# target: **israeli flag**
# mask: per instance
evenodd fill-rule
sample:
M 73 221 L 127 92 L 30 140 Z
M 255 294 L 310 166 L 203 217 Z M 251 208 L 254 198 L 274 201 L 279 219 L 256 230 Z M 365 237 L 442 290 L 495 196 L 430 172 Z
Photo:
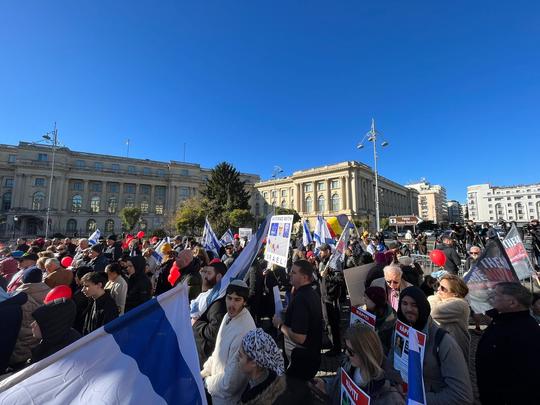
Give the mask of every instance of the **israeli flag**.
M 234 243 L 234 236 L 232 230 L 229 228 L 223 235 L 219 241 L 222 246 L 224 246 L 231 243 Z
M 156 260 L 159 263 L 161 263 L 163 259 L 163 255 L 161 252 L 161 247 L 166 243 L 170 243 L 170 239 L 169 237 L 165 237 L 152 249 L 154 249 L 154 253 L 153 251 L 152 255 Z
M 96 229 L 90 236 L 88 239 L 88 241 L 90 245 L 94 245 L 98 243 L 101 236 L 101 233 L 99 229 Z
M 215 255 L 218 256 L 221 245 L 210 224 L 207 217 L 205 220 L 205 224 L 203 232 L 202 240 L 202 244 L 205 249 L 214 252 Z
M 313 239 L 309 228 L 309 224 L 307 220 L 303 220 L 303 234 L 302 238 L 303 242 L 303 246 L 306 247 L 311 243 L 313 242 Z
M 207 404 L 199 368 L 199 362 L 189 317 L 188 290 L 185 284 L 180 285 L 141 305 L 56 353 L 36 363 L 0 382 L 0 403 L 13 405 L 40 404 Z
M 350 237 L 350 231 L 352 228 L 349 221 L 344 229 L 340 237 L 335 250 L 333 251 L 332 255 L 329 260 L 328 265 L 329 267 L 337 270 L 342 268 L 342 265 L 345 259 L 345 250 L 347 249 Z
M 426 405 L 423 375 L 422 357 L 420 351 L 417 332 L 414 328 L 410 327 L 409 330 L 409 343 L 408 366 L 408 384 L 407 405 Z
M 318 251 L 320 246 L 324 243 L 331 245 L 335 245 L 335 242 L 331 235 L 330 231 L 326 222 L 323 217 L 319 215 L 317 219 L 316 227 L 314 233 L 313 238 L 315 241 L 315 246 Z

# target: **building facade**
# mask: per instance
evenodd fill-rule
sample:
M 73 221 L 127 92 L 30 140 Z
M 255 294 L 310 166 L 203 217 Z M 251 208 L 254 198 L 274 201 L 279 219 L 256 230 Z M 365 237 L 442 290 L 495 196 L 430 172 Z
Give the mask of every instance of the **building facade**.
M 447 204 L 448 214 L 448 221 L 451 223 L 463 223 L 464 221 L 463 213 L 461 204 L 457 201 L 453 200 L 448 200 Z
M 315 223 L 317 215 L 334 216 L 341 214 L 345 214 L 350 218 L 368 222 L 371 229 L 375 227 L 375 196 L 374 173 L 368 165 L 354 161 L 347 161 L 341 163 L 294 172 L 291 176 L 256 183 L 255 187 L 258 192 L 255 196 L 255 214 L 259 216 L 268 214 L 273 206 L 294 209 L 304 218 L 309 220 L 313 227 Z M 418 213 L 418 193 L 381 176 L 378 176 L 379 190 L 380 214 L 381 219 L 392 215 L 409 215 Z
M 439 185 L 432 185 L 426 181 L 423 180 L 417 183 L 406 185 L 407 188 L 416 190 L 419 194 L 418 201 L 418 212 L 422 220 L 427 221 L 432 221 L 437 224 L 443 223 L 448 221 L 448 213 L 446 192 L 445 188 Z
M 53 152 L 52 147 L 20 142 L 18 146 L 0 145 L 0 238 L 41 235 L 45 234 L 45 217 L 50 196 L 49 236 L 55 233 L 86 236 L 98 227 L 104 233 L 118 233 L 123 229 L 118 213 L 123 207 L 138 207 L 142 215 L 138 228 L 142 230 L 164 228 L 172 230 L 171 223 L 177 209 L 183 201 L 200 193 L 210 173 L 210 169 L 201 168 L 198 164 L 173 161 L 164 162 L 79 152 L 64 147 L 55 149 L 53 170 Z M 260 180 L 258 175 L 241 174 L 252 199 L 250 203 L 254 207 L 253 185 Z
M 500 220 L 509 221 L 515 221 L 519 224 L 523 224 L 540 217 L 540 183 L 534 184 L 510 186 L 492 186 L 488 184 L 473 185 L 467 187 L 467 202 L 469 219 L 478 222 L 489 222 L 494 223 Z

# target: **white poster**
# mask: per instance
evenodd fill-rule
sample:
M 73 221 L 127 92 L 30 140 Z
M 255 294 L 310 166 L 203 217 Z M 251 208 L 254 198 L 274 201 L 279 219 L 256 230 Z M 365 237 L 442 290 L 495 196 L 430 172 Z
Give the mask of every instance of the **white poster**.
M 289 251 L 289 247 L 293 220 L 293 215 L 279 215 L 277 216 L 272 216 L 268 234 L 265 255 L 265 259 L 269 264 L 276 264 L 286 268 Z
M 376 316 L 367 311 L 360 307 L 351 306 L 351 313 L 350 324 L 351 326 L 356 323 L 359 322 L 364 324 L 375 330 L 376 322 Z
M 239 232 L 238 232 L 240 239 L 243 239 L 245 236 L 249 242 L 250 241 L 252 237 L 252 232 L 253 234 L 252 228 L 239 228 Z
M 394 368 L 399 371 L 404 381 L 408 384 L 408 364 L 409 342 L 409 326 L 397 320 L 395 328 L 394 343 Z M 417 331 L 418 341 L 421 358 L 422 363 L 423 363 L 426 340 L 426 336 L 424 333 Z

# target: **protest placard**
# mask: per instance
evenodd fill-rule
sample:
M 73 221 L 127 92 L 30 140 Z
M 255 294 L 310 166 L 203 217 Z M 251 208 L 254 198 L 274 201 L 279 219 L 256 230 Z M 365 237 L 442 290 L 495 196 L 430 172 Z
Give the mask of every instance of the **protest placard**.
M 409 344 L 409 330 L 411 327 L 398 320 L 395 327 L 394 342 L 394 368 L 399 371 L 404 381 L 408 384 L 408 366 Z M 416 331 L 418 338 L 418 344 L 422 362 L 424 357 L 424 352 L 426 341 L 426 336 L 423 332 Z
M 341 398 L 340 405 L 370 405 L 370 397 L 361 389 L 357 386 L 351 378 L 342 367 L 341 370 Z
M 376 315 L 372 314 L 360 307 L 351 306 L 351 310 L 350 325 L 352 325 L 358 322 L 362 323 L 370 327 L 375 331 L 376 319 Z
M 345 281 L 350 298 L 351 306 L 361 306 L 365 304 L 364 292 L 365 290 L 365 281 L 368 273 L 376 264 L 371 263 L 369 264 L 363 265 L 346 269 L 343 270 Z
M 253 234 L 252 228 L 239 228 L 239 232 L 238 233 L 240 238 L 243 239 L 245 236 L 249 242 L 250 241 L 252 237 L 252 232 Z
M 269 265 L 274 264 L 284 267 L 286 267 L 287 263 L 291 233 L 293 217 L 292 215 L 279 215 L 277 216 L 272 216 L 270 225 L 267 237 L 267 241 L 265 253 L 265 259 Z
M 513 224 L 511 229 L 506 236 L 502 243 L 519 280 L 523 280 L 528 278 L 535 273 L 531 262 L 515 224 Z

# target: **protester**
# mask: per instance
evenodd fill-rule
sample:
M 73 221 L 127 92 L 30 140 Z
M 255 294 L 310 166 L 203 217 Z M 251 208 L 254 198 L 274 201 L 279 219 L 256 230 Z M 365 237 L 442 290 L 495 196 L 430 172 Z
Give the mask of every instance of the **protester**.
M 426 398 L 426 403 L 431 405 L 446 404 L 470 404 L 474 401 L 467 363 L 458 345 L 453 337 L 434 323 L 430 317 L 430 305 L 423 292 L 418 287 L 412 286 L 403 290 L 400 295 L 398 314 L 398 319 L 408 325 L 425 334 L 427 338 L 424 352 L 423 369 L 423 374 Z M 393 347 L 390 352 L 389 361 L 393 365 L 394 351 L 402 349 Z
M 438 326 L 447 331 L 456 340 L 462 351 L 467 362 L 469 358 L 470 344 L 470 335 L 468 331 L 469 315 L 470 317 L 469 305 L 465 298 L 468 293 L 468 288 L 466 284 L 462 279 L 455 275 L 448 273 L 440 278 L 437 294 L 428 297 L 431 309 L 431 318 L 435 321 Z
M 27 239 L 25 238 L 18 238 L 16 244 L 17 242 L 17 246 L 15 250 L 24 252 L 25 254 L 30 248 L 30 247 L 27 243 Z
M 13 255 L 9 247 L 5 247 L 0 251 L 3 257 L 0 261 L 0 276 L 2 276 L 7 280 L 5 281 L 9 283 L 14 274 L 18 273 L 18 262 Z
M 383 288 L 386 291 L 387 301 L 396 312 L 398 308 L 399 298 L 400 292 L 412 285 L 402 278 L 402 269 L 397 265 L 389 265 L 384 268 L 384 277 L 376 279 L 371 283 L 371 286 Z
M 172 287 L 168 280 L 171 268 L 175 260 L 177 253 L 171 246 L 169 243 L 164 243 L 161 247 L 161 253 L 163 256 L 161 264 L 157 270 L 154 277 L 156 282 L 155 287 L 154 295 L 156 296 L 161 294 L 171 289 Z
M 345 334 L 345 344 L 347 357 L 341 366 L 353 381 L 370 397 L 370 405 L 384 405 L 389 404 L 396 405 L 405 404 L 405 399 L 398 382 L 391 375 L 386 373 L 384 369 L 385 358 L 382 345 L 376 333 L 369 326 L 358 323 L 351 326 Z M 339 405 L 341 401 L 341 373 L 338 369 L 336 377 L 324 380 L 317 379 L 316 383 L 319 388 L 328 395 L 331 404 Z
M 2 323 L 2 333 L 0 333 L 0 374 L 3 374 L 8 366 L 11 355 L 16 344 L 21 326 L 23 316 L 22 311 L 22 306 L 27 302 L 27 296 L 23 291 L 13 295 L 8 293 L 4 290 L 0 288 L 0 319 Z
M 312 287 L 313 277 L 313 268 L 309 262 L 301 260 L 292 265 L 290 276 L 290 281 L 294 288 L 294 294 L 288 306 L 283 321 L 280 313 L 273 316 L 273 324 L 284 337 L 284 346 L 289 365 L 287 369 L 287 375 L 307 381 L 314 377 L 318 370 L 320 363 L 320 353 L 322 345 L 322 312 L 321 299 Z
M 199 272 L 200 266 L 200 262 L 194 259 L 193 250 L 185 249 L 179 253 L 175 261 L 180 272 L 180 276 L 176 282 L 175 285 L 179 283 L 185 283 L 188 287 L 188 296 L 190 301 L 196 298 L 201 293 L 202 285 L 202 279 Z
M 438 280 L 430 275 L 426 275 L 421 285 L 420 284 L 420 288 L 424 293 L 427 297 L 428 297 L 435 294 L 435 292 L 438 286 Z
M 141 256 L 131 256 L 126 259 L 126 267 L 128 275 L 127 290 L 125 301 L 125 312 L 127 312 L 139 305 L 151 299 L 152 286 L 150 280 L 144 272 L 145 268 L 145 259 Z
M 147 247 L 143 252 L 143 257 L 145 258 L 146 262 L 146 268 L 145 272 L 147 276 L 152 278 L 159 267 L 159 262 L 153 254 L 154 253 L 154 249 L 150 247 Z
M 81 280 L 83 285 L 83 292 L 90 300 L 89 307 L 86 314 L 83 329 L 83 335 L 87 335 L 107 323 L 118 317 L 118 310 L 115 301 L 110 297 L 109 292 L 104 289 L 107 280 L 104 273 L 94 271 L 84 275 Z
M 423 272 L 421 268 L 418 264 L 414 262 L 410 256 L 403 255 L 398 257 L 398 264 L 403 272 L 402 278 L 410 284 L 415 286 L 419 286 L 422 282 L 423 276 Z
M 217 335 L 224 317 L 227 311 L 225 297 L 215 300 L 207 306 L 207 301 L 203 300 L 199 302 L 192 300 L 192 327 L 201 367 L 212 353 L 215 347 Z M 221 281 L 227 270 L 224 264 L 219 259 L 214 259 L 204 270 L 202 277 L 202 286 L 203 290 L 210 291 Z
M 103 248 L 101 244 L 96 244 L 91 247 L 89 251 L 89 255 L 90 261 L 88 262 L 88 266 L 92 267 L 95 272 L 99 272 L 103 273 L 107 264 L 109 263 L 108 259 L 104 256 L 103 252 Z
M 461 263 L 461 259 L 458 254 L 454 245 L 454 241 L 449 235 L 443 236 L 443 246 L 441 249 L 446 257 L 446 260 L 444 266 L 444 270 L 452 274 L 458 275 L 459 269 Z
M 10 366 L 15 369 L 21 368 L 24 364 L 31 356 L 31 350 L 40 342 L 32 334 L 32 329 L 31 325 L 34 320 L 32 317 L 32 313 L 43 304 L 45 297 L 50 290 L 49 286 L 42 282 L 42 272 L 38 269 L 34 267 L 24 271 L 22 279 L 23 283 L 17 288 L 16 292 L 24 292 L 27 296 L 27 300 L 22 306 L 22 320 L 20 329 L 16 344 L 10 359 Z
M 491 323 L 484 332 L 479 342 L 476 353 L 476 371 L 478 388 L 482 404 L 528 404 L 533 403 L 536 396 L 534 390 L 540 379 L 540 351 L 537 346 L 540 341 L 540 326 L 530 315 L 529 309 L 532 301 L 532 295 L 527 288 L 518 283 L 506 282 L 501 282 L 491 291 L 490 302 L 494 309 L 488 314 L 494 318 Z
M 43 359 L 53 354 L 77 340 L 81 335 L 71 327 L 75 319 L 76 313 L 76 309 L 75 305 L 71 299 L 60 298 L 38 308 L 32 313 L 32 317 L 36 320 L 32 323 L 32 333 L 35 338 L 40 340 L 39 344 L 32 350 L 31 362 L 34 363 Z
M 69 270 L 63 268 L 60 263 L 58 259 L 54 258 L 48 258 L 45 263 L 45 267 L 47 274 L 44 281 L 51 289 L 59 285 L 65 285 L 70 286 L 73 280 L 73 273 Z
M 234 251 L 234 247 L 232 243 L 229 243 L 225 245 L 225 252 L 221 258 L 221 261 L 224 262 L 228 260 L 228 259 L 232 259 L 233 262 L 237 257 L 239 255 Z
M 275 307 L 273 290 L 275 286 L 278 286 L 278 281 L 274 272 L 266 269 L 267 262 L 263 260 L 259 261 L 256 260 L 250 268 L 244 279 L 249 287 L 248 307 L 257 325 L 260 326 L 263 318 L 271 319 L 275 313 Z
M 232 280 L 226 290 L 226 300 L 227 312 L 221 324 L 217 337 L 215 349 L 204 365 L 201 374 L 204 380 L 204 384 L 212 400 L 213 405 L 223 404 L 227 405 L 237 403 L 247 384 L 247 376 L 240 372 L 238 353 L 244 335 L 249 331 L 255 328 L 255 324 L 249 312 L 245 307 L 249 292 L 247 285 L 242 280 Z
M 72 299 L 76 306 L 76 315 L 75 320 L 73 324 L 73 328 L 81 334 L 83 333 L 86 314 L 91 306 L 90 303 L 90 299 L 83 292 L 84 287 L 81 280 L 85 274 L 92 272 L 94 270 L 90 267 L 86 266 L 82 266 L 77 268 L 75 275 L 75 289 L 73 294 Z
M 11 281 L 9 282 L 7 292 L 12 292 L 16 290 L 22 283 L 22 279 L 24 271 L 31 268 L 36 267 L 36 263 L 38 259 L 37 254 L 31 252 L 27 252 L 21 256 L 17 259 L 19 263 L 18 265 L 19 271 L 13 275 Z
M 110 262 L 115 262 L 121 259 L 122 253 L 122 249 L 121 244 L 117 240 L 117 235 L 112 234 L 107 237 L 106 242 L 107 246 L 104 250 L 104 255 L 108 260 Z
M 119 263 L 112 263 L 107 265 L 105 271 L 107 275 L 108 280 L 105 286 L 105 290 L 108 290 L 111 297 L 115 302 L 118 309 L 119 315 L 123 315 L 125 310 L 126 297 L 128 289 L 128 285 L 122 275 L 122 268 Z
M 79 240 L 78 246 L 76 250 L 76 252 L 73 258 L 72 267 L 76 268 L 84 265 L 89 259 L 87 249 L 89 249 L 89 244 L 88 239 L 84 238 L 83 238 Z
M 377 287 L 370 287 L 365 290 L 366 310 L 376 316 L 376 320 L 375 329 L 380 339 L 385 355 L 389 352 L 392 343 L 392 339 L 395 328 L 397 317 L 395 312 L 387 302 L 386 294 L 383 288 Z

